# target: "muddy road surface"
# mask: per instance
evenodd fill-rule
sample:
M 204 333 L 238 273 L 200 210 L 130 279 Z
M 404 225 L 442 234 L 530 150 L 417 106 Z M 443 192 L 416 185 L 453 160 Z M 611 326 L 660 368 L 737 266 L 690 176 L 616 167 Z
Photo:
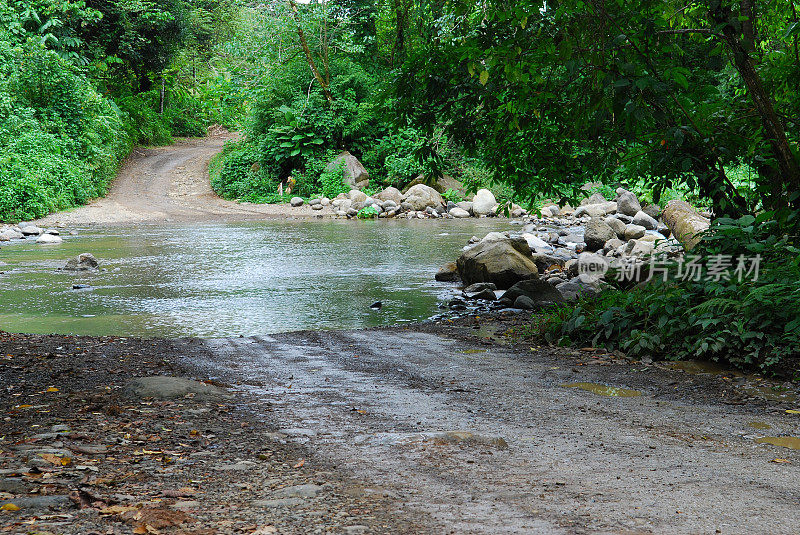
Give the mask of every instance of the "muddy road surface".
M 53 214 L 39 221 L 44 226 L 61 223 L 67 225 L 187 222 L 243 221 L 257 219 L 292 217 L 305 218 L 314 216 L 311 207 L 291 208 L 287 205 L 266 205 L 234 202 L 222 199 L 213 192 L 209 183 L 208 165 L 211 158 L 221 151 L 226 142 L 237 138 L 233 133 L 199 139 L 181 139 L 171 146 L 150 148 L 136 148 L 123 165 L 107 196 L 70 211 Z
M 755 442 L 767 435 L 798 435 L 800 416 L 786 412 L 792 405 L 790 394 L 777 401 L 747 399 L 730 374 L 694 375 L 660 366 L 623 363 L 593 353 L 503 346 L 490 337 L 473 337 L 471 328 L 418 328 L 361 331 L 302 333 L 196 342 L 198 349 L 180 362 L 191 373 L 234 384 L 245 409 L 260 419 L 278 441 L 299 444 L 393 502 L 399 513 L 431 526 L 430 533 L 796 533 L 800 522 L 800 455 L 797 450 Z M 626 388 L 628 397 L 605 396 L 583 382 Z

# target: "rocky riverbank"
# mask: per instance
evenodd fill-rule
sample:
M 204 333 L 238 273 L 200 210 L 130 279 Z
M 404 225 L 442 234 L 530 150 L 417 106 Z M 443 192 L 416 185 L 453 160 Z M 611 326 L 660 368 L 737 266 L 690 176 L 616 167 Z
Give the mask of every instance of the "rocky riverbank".
M 311 199 L 308 204 L 313 210 L 321 215 L 327 215 L 340 218 L 382 218 L 431 219 L 463 219 L 473 217 L 496 217 L 501 214 L 500 205 L 491 191 L 484 189 L 479 190 L 471 201 L 454 202 L 446 200 L 437 190 L 424 184 L 417 184 L 412 186 L 404 193 L 393 187 L 389 187 L 371 197 L 356 188 L 333 199 L 323 197 Z M 517 218 L 525 216 L 529 213 L 519 205 L 511 205 L 509 213 L 510 217 Z M 291 207 L 300 208 L 306 203 L 302 198 L 296 197 L 291 200 Z
M 62 233 L 66 233 L 64 226 L 57 228 L 42 228 L 30 222 L 23 222 L 15 225 L 0 225 L 0 245 L 12 243 L 20 243 L 27 240 L 31 240 L 43 245 L 63 243 Z M 71 231 L 66 234 L 75 235 L 75 231 Z
M 694 234 L 708 227 L 708 219 L 682 201 L 671 201 L 663 211 L 659 205 L 643 205 L 632 192 L 619 188 L 613 201 L 598 193 L 584 200 L 578 208 L 549 204 L 543 207 L 539 217 L 525 216 L 510 223 L 523 228 L 503 232 L 493 232 L 481 238 L 473 237 L 458 260 L 442 268 L 435 278 L 440 281 L 460 282 L 464 287 L 462 295 L 448 302 L 449 308 L 455 310 L 530 310 L 551 304 L 574 300 L 583 294 L 597 294 L 605 286 L 604 278 L 611 268 L 618 277 L 631 275 L 631 282 L 636 282 L 647 274 L 645 267 L 654 257 L 669 258 L 679 256 L 696 243 Z

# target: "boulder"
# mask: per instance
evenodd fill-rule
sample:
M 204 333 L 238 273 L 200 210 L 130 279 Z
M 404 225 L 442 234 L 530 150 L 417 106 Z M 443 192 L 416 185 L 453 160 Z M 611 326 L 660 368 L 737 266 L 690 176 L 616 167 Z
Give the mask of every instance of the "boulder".
M 615 217 L 608 217 L 604 219 L 605 223 L 611 227 L 619 238 L 624 237 L 625 234 L 626 224 L 619 219 Z
M 546 242 L 540 238 L 533 234 L 526 233 L 521 235 L 527 242 L 531 250 L 544 249 L 552 251 L 552 247 Z
M 584 240 L 587 250 L 592 251 L 596 251 L 602 249 L 607 241 L 617 237 L 616 232 L 604 221 L 600 219 L 592 219 L 586 224 L 585 229 Z
M 36 243 L 41 244 L 59 244 L 63 242 L 63 239 L 59 236 L 48 234 L 43 234 L 36 239 Z
M 494 283 L 487 283 L 476 283 L 471 285 L 464 289 L 463 294 L 465 298 L 470 299 L 492 300 L 492 301 L 497 299 L 495 292 L 497 288 Z
M 601 193 L 597 192 L 588 198 L 583 200 L 581 203 L 582 206 L 599 204 L 607 202 L 607 200 Z
M 537 304 L 550 303 L 558 303 L 564 301 L 562 295 L 551 285 L 546 281 L 536 278 L 519 282 L 515 284 L 502 296 L 515 302 L 521 296 L 527 297 Z
M 658 219 L 661 213 L 661 207 L 656 204 L 647 204 L 642 207 L 642 211 L 654 219 Z
M 640 256 L 638 257 L 647 256 L 652 254 L 655 248 L 655 242 L 653 241 L 641 239 L 642 240 L 636 240 L 634 246 L 631 250 L 629 254 L 632 256 Z
M 474 247 L 464 252 L 458 259 L 457 264 L 460 277 L 465 284 L 469 285 L 479 282 L 491 282 L 501 289 L 507 289 L 520 281 L 538 277 L 538 269 L 531 256 L 531 251 L 525 240 L 508 238 L 503 240 L 493 241 L 483 241 Z
M 460 279 L 458 273 L 458 268 L 456 262 L 452 262 L 447 264 L 440 269 L 435 276 L 435 280 L 442 282 L 456 282 Z
M 217 400 L 231 396 L 223 388 L 184 378 L 165 376 L 152 376 L 133 379 L 127 384 L 125 391 L 130 396 L 138 398 L 152 398 L 166 400 L 184 398 L 187 394 L 191 394 L 195 400 Z
M 21 233 L 25 236 L 38 236 L 44 233 L 44 230 L 34 225 L 28 225 L 21 228 Z
M 604 202 L 602 203 L 580 206 L 575 212 L 573 216 L 577 218 L 586 216 L 591 217 L 602 217 L 616 212 L 618 207 L 616 202 Z
M 587 283 L 583 282 L 578 278 L 558 284 L 556 288 L 566 301 L 573 301 L 582 295 L 594 295 L 598 293 L 596 288 Z
M 445 202 L 441 195 L 437 191 L 430 187 L 423 184 L 417 184 L 407 191 L 402 200 L 403 204 L 408 203 L 414 211 L 423 211 L 429 207 L 435 208 L 439 206 L 443 206 Z
M 699 234 L 707 230 L 710 225 L 710 220 L 700 214 L 687 202 L 678 200 L 674 200 L 667 203 L 662 216 L 664 221 L 669 228 L 674 238 L 678 240 L 684 247 L 688 251 L 695 247 L 700 240 Z
M 564 259 L 554 256 L 542 253 L 534 253 L 531 257 L 536 265 L 540 273 L 543 273 L 553 266 L 563 267 L 566 261 Z
M 475 195 L 473 199 L 473 211 L 476 216 L 487 215 L 496 213 L 498 204 L 492 192 L 486 189 L 480 189 Z
M 642 208 L 638 198 L 631 192 L 623 190 L 619 195 L 617 199 L 617 204 L 618 206 L 617 211 L 622 214 L 630 216 L 635 216 Z
M 472 201 L 462 201 L 457 203 L 456 202 L 456 206 L 468 212 L 471 216 L 474 215 L 473 207 L 474 208 Z
M 299 197 L 293 197 L 290 201 L 291 206 L 294 207 L 301 207 L 304 203 L 303 199 Z
M 658 222 L 653 218 L 647 214 L 643 211 L 639 211 L 634 215 L 633 219 L 632 224 L 641 226 L 648 230 L 655 230 L 658 226 Z
M 395 204 L 395 206 L 399 206 L 402 202 L 403 198 L 403 194 L 396 188 L 392 187 L 388 187 L 382 191 L 375 196 L 376 199 L 383 201 L 393 201 Z
M 9 228 L 0 233 L 0 241 L 9 241 L 15 239 L 20 239 L 24 238 L 23 234 L 12 228 Z
M 644 236 L 646 232 L 646 230 L 643 226 L 631 224 L 626 226 L 624 236 L 625 240 L 633 240 L 638 239 Z
M 99 264 L 96 258 L 90 253 L 83 253 L 69 260 L 63 269 L 69 271 L 86 271 L 98 268 Z
M 606 243 L 603 250 L 607 253 L 615 251 L 621 247 L 626 243 L 621 240 L 621 239 L 617 238 L 610 240 Z
M 359 202 L 363 203 L 368 197 L 367 195 L 362 192 L 358 190 L 351 190 L 348 195 L 349 199 L 354 203 Z
M 343 151 L 329 164 L 325 170 L 330 171 L 335 170 L 343 160 L 344 164 L 343 182 L 352 188 L 359 189 L 363 189 L 369 185 L 369 173 L 357 158 L 347 151 Z
M 418 175 L 413 181 L 406 185 L 404 191 L 406 192 L 411 188 L 419 184 L 423 184 L 428 185 L 441 194 L 449 190 L 453 190 L 463 197 L 466 197 L 466 191 L 463 183 L 448 175 L 444 175 L 432 182 L 423 175 Z
M 448 213 L 452 216 L 456 218 L 467 218 L 471 217 L 469 212 L 463 209 L 456 206 L 456 207 L 452 208 Z

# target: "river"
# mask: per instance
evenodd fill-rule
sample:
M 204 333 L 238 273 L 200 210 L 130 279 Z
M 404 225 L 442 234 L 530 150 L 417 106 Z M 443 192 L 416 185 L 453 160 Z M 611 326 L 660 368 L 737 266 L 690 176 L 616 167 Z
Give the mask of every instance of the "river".
M 419 321 L 435 315 L 439 303 L 453 293 L 453 285 L 434 281 L 435 272 L 444 264 L 454 260 L 471 236 L 509 228 L 507 219 L 452 221 L 265 221 L 233 224 L 112 226 L 78 229 L 78 236 L 66 237 L 62 245 L 44 246 L 29 242 L 0 248 L 0 260 L 8 264 L 0 267 L 0 329 L 13 332 L 154 337 L 224 337 L 275 333 L 309 329 L 359 328 Z M 90 251 L 102 264 L 99 272 L 77 274 L 60 270 L 69 258 Z M 382 301 L 382 310 L 370 310 L 371 303 Z M 84 289 L 73 289 L 73 285 L 89 285 Z

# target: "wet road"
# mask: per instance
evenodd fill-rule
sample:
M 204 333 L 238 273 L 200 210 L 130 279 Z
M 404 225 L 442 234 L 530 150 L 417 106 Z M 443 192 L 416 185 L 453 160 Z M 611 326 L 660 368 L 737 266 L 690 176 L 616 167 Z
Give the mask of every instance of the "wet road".
M 800 416 L 787 414 L 783 403 L 722 404 L 730 393 L 720 379 L 658 368 L 617 364 L 597 365 L 585 354 L 565 355 L 477 343 L 467 330 L 398 329 L 282 334 L 273 336 L 205 341 L 207 356 L 181 363 L 193 371 L 233 383 L 247 404 L 281 440 L 301 442 L 315 455 L 364 482 L 365 487 L 394 498 L 398 513 L 415 516 L 437 533 L 795 533 L 800 523 L 800 451 L 754 442 L 765 435 L 799 435 Z M 580 382 L 599 383 L 640 391 L 641 397 L 608 397 L 561 385 Z M 755 430 L 751 424 L 756 420 L 771 430 Z M 779 457 L 791 463 L 773 463 Z

